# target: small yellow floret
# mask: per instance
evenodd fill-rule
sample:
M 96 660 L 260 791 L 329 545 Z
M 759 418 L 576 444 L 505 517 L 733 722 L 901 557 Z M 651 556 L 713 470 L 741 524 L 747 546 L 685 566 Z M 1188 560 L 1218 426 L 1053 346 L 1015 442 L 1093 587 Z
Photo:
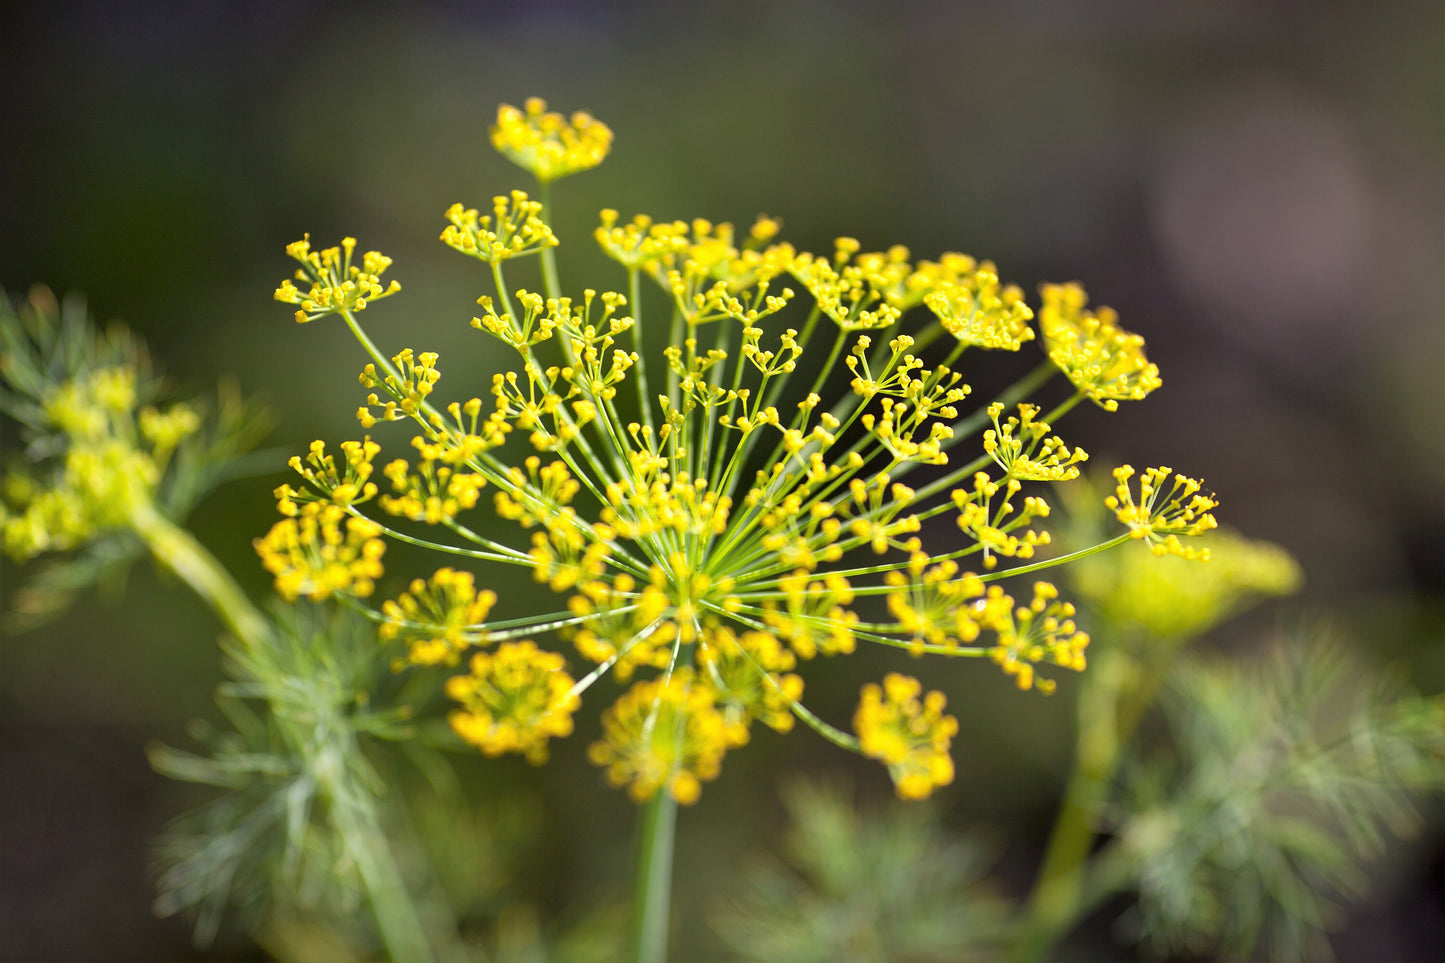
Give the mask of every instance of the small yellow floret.
M 1139 499 L 1135 501 L 1129 483 L 1135 472 L 1131 465 L 1123 465 L 1113 472 L 1117 485 L 1114 494 L 1105 499 L 1105 503 L 1129 529 L 1133 538 L 1147 539 L 1155 555 L 1173 554 L 1189 559 L 1209 560 L 1209 550 L 1186 547 L 1179 536 L 1196 536 L 1217 527 L 1217 521 L 1211 512 L 1219 503 L 1212 493 L 1203 492 L 1201 481 L 1172 472 L 1168 467 L 1149 468 L 1141 477 Z M 1173 473 L 1173 482 L 1166 490 L 1165 483 Z

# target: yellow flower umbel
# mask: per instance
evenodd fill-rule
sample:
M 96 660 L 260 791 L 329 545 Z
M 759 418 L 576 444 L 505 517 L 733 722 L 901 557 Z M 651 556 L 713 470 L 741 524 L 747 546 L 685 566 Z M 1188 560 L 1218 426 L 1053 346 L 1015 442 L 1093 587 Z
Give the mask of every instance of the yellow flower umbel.
M 1113 474 L 1118 484 L 1114 494 L 1106 499 L 1106 505 L 1115 511 L 1118 519 L 1129 527 L 1132 538 L 1147 539 L 1156 555 L 1178 555 L 1187 559 L 1209 560 L 1209 550 L 1185 546 L 1180 537 L 1197 536 L 1217 527 L 1217 522 L 1211 511 L 1218 503 L 1211 493 L 1203 493 L 1201 481 L 1173 473 L 1167 466 L 1147 469 L 1140 480 L 1139 500 L 1135 501 L 1129 483 L 1135 472 L 1131 465 L 1116 468 Z M 1172 473 L 1174 477 L 1172 484 L 1165 485 Z
M 1051 583 L 1039 582 L 1034 585 L 1032 601 L 1027 606 L 1021 605 L 1010 612 L 1006 606 L 999 606 L 993 620 L 998 633 L 998 644 L 991 649 L 991 658 L 1025 690 L 1036 687 L 1046 693 L 1054 691 L 1056 683 L 1050 679 L 1036 679 L 1034 665 L 1045 661 L 1076 671 L 1083 671 L 1086 665 L 1085 653 L 1090 637 L 1077 629 L 1072 617 L 1076 614 L 1073 604 L 1058 600 L 1058 592 Z
M 1071 283 L 1066 285 L 1042 285 L 1041 292 L 1043 304 L 1038 315 L 1050 358 L 1061 368 L 1082 394 L 1108 411 L 1116 411 L 1120 400 L 1139 400 L 1161 385 L 1158 367 L 1145 359 L 1143 338 L 1118 327 L 1116 311 L 1102 306 L 1094 312 L 1086 310 L 1087 296 L 1082 286 Z
M 579 704 L 572 679 L 564 670 L 566 661 L 558 654 L 538 649 L 531 641 L 501 644 L 494 653 L 480 652 L 472 656 L 469 674 L 449 678 L 445 689 L 448 696 L 462 705 L 448 716 L 452 727 L 460 736 L 491 757 L 511 752 L 523 754 L 533 765 L 545 762 L 548 755 L 547 743 L 550 738 L 570 735 L 573 728 L 571 716 Z
M 151 376 L 144 349 L 119 326 L 99 336 L 85 317 L 83 302 L 72 298 L 60 305 L 48 290 L 36 288 L 18 316 L 7 302 L 0 306 L 0 409 L 19 424 L 29 463 L 5 472 L 0 488 L 0 548 L 19 562 L 49 552 L 73 550 L 162 517 L 182 515 L 211 482 L 205 475 L 226 452 L 218 450 L 218 418 L 206 423 L 198 406 L 187 402 L 159 404 L 160 383 Z
M 746 741 L 746 729 L 725 719 L 715 705 L 713 689 L 697 680 L 690 669 L 685 668 L 661 679 L 634 684 L 603 716 L 603 738 L 588 749 L 591 761 L 607 769 L 608 779 L 616 786 L 626 786 L 633 799 L 644 802 L 665 787 L 680 804 L 692 804 L 700 797 L 701 783 L 717 777 L 726 749 Z
M 295 280 L 311 285 L 305 294 L 289 280 L 284 280 L 273 295 L 277 301 L 299 305 L 295 318 L 299 324 L 335 313 L 348 314 L 364 310 L 370 302 L 398 293 L 400 285 L 394 280 L 384 287 L 379 277 L 391 265 L 391 259 L 375 251 L 365 252 L 360 266 L 352 264 L 356 238 L 344 238 L 339 246 L 316 251 L 311 250 L 309 235 L 287 247 L 287 253 L 302 265 L 295 273 Z
M 953 762 L 948 752 L 951 738 L 958 730 L 957 720 L 943 713 L 946 701 L 941 692 L 930 692 L 921 699 L 922 687 L 917 679 L 890 672 L 881 685 L 869 684 L 862 689 L 862 699 L 855 715 L 855 729 L 860 734 L 862 754 L 881 760 L 888 766 L 900 799 L 920 799 L 929 796 L 935 787 L 951 784 L 955 775 Z
M 574 112 L 570 119 L 557 112 L 548 112 L 546 102 L 539 98 L 528 98 L 522 110 L 504 104 L 498 108 L 497 123 L 490 129 L 493 146 L 511 161 L 531 172 L 543 184 L 597 166 L 609 152 L 613 134 L 607 126 L 584 112 Z
M 364 517 L 350 515 L 339 505 L 314 501 L 306 504 L 293 516 L 276 523 L 265 537 L 255 540 L 255 548 L 266 570 L 274 575 L 276 591 L 285 599 L 294 600 L 303 596 L 313 601 L 321 601 L 341 592 L 360 598 L 370 597 L 383 570 L 381 559 L 386 546 L 378 536 L 383 527 Z
M 496 600 L 496 594 L 489 590 L 478 592 L 471 573 L 442 568 L 436 571 L 429 580 L 416 579 L 397 600 L 384 602 L 382 610 L 387 620 L 381 627 L 381 639 L 408 638 L 409 646 L 406 662 L 417 665 L 454 664 L 468 647 L 484 640 L 480 630 Z
M 902 795 L 918 798 L 953 778 L 947 749 L 957 725 L 942 713 L 943 698 L 898 675 L 867 689 L 850 734 L 803 707 L 801 662 L 879 644 L 915 655 L 994 659 L 1022 688 L 1052 689 L 1035 666 L 1083 670 L 1086 639 L 1046 582 L 1018 603 L 1002 583 L 1144 536 L 1166 545 L 1203 528 L 1200 502 L 1119 514 L 1128 531 L 1077 554 L 1050 557 L 1048 486 L 1071 481 L 1087 454 L 1053 434 L 1060 418 L 1086 398 L 1110 410 L 1158 385 L 1138 338 L 1119 329 L 1111 312 L 1085 313 L 1081 289 L 1047 287 L 1038 322 L 1050 359 L 1013 388 L 976 406 L 959 360 L 969 348 L 1020 352 L 1035 336 L 1033 311 L 992 265 L 954 252 L 919 262 L 902 245 L 873 250 L 841 237 L 827 256 L 798 251 L 779 238 L 780 221 L 761 216 L 747 232 L 704 219 L 667 221 L 604 210 L 595 240 L 621 270 L 617 291 L 588 287 L 563 295 L 545 203 L 551 180 L 594 166 L 610 148 L 611 132 L 585 114 L 566 119 L 532 100 L 524 111 L 503 106 L 493 135 L 499 150 L 538 177 L 540 201 L 519 190 L 497 196 L 489 216 L 457 204 L 446 212 L 445 244 L 487 263 L 493 284 L 472 323 L 511 360 L 487 388 L 441 402 L 442 359 L 408 347 L 385 357 L 358 328 L 349 290 L 308 299 L 340 310 L 368 353 L 361 424 L 409 423 L 415 456 L 384 463 L 389 492 L 370 480 L 374 442 L 350 443 L 344 469 L 317 452 L 298 467 L 310 492 L 278 491 L 284 513 L 311 504 L 319 518 L 356 521 L 372 506 L 398 520 L 379 534 L 449 555 L 450 566 L 372 612 L 386 639 L 410 642 L 398 665 L 454 664 L 473 648 L 485 656 L 449 687 L 466 708 L 453 722 L 485 751 L 537 751 L 519 730 L 532 723 L 549 739 L 571 709 L 551 711 L 564 671 L 539 649 L 490 648 L 553 631 L 594 667 L 564 690 L 570 701 L 609 673 L 628 688 L 607 712 L 591 757 L 637 800 L 665 790 L 690 803 L 755 721 L 783 732 L 798 719 L 836 745 L 885 761 Z M 566 598 L 553 612 L 491 612 L 493 597 L 477 589 L 482 565 L 517 565 Z M 290 593 L 315 585 L 360 597 L 369 582 L 327 578 L 314 553 L 266 545 Z M 515 258 L 539 254 L 542 292 L 507 284 Z M 1074 386 L 1051 406 L 1027 399 L 1060 370 Z M 667 346 L 651 359 L 643 333 L 661 314 Z M 346 257 L 302 254 L 316 270 L 346 273 Z

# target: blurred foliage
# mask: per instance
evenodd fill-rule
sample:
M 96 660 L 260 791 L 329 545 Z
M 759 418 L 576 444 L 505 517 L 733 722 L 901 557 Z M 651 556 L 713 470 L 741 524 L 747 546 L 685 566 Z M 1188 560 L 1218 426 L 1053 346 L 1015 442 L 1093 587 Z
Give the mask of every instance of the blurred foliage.
M 70 554 L 46 558 L 11 599 L 6 618 L 11 629 L 33 628 L 70 607 L 78 594 L 98 582 L 118 580 L 145 548 L 128 523 L 136 502 L 148 503 L 170 520 L 183 520 L 203 497 L 224 481 L 255 472 L 260 462 L 242 458 L 269 429 L 269 416 L 242 401 L 234 382 L 222 382 L 214 405 L 170 399 L 169 385 L 154 373 L 145 345 L 119 323 L 101 331 L 89 315 L 84 297 L 72 293 L 59 302 L 47 288 L 35 287 L 17 311 L 0 291 L 0 411 L 17 421 L 23 449 L 6 467 L 0 493 L 0 526 L 6 551 L 19 558 L 60 551 Z
M 890 804 L 873 812 L 855 809 L 850 792 L 840 786 L 799 781 L 781 791 L 791 824 L 783 841 L 784 859 L 762 858 L 745 870 L 735 895 L 712 916 L 713 929 L 742 959 L 772 963 L 886 963 L 993 960 L 1009 927 L 1010 908 L 986 878 L 993 859 L 991 849 L 975 836 L 959 837 L 944 828 L 936 811 L 924 804 Z
M 1413 695 L 1398 682 L 1362 667 L 1340 643 L 1315 634 L 1283 639 L 1251 660 L 1192 659 L 1175 666 L 1162 705 L 1171 738 L 1125 768 L 1118 836 L 1139 893 L 1138 928 L 1160 951 L 1210 954 L 1247 959 L 1261 952 L 1278 961 L 1327 957 L 1326 929 L 1339 922 L 1341 904 L 1367 893 L 1365 861 L 1384 852 L 1386 832 L 1407 833 L 1418 826 L 1411 794 L 1445 788 L 1445 701 Z
M 148 552 L 209 604 L 233 634 L 221 643 L 228 676 L 216 695 L 225 725 L 192 724 L 203 753 L 153 746 L 150 760 L 160 774 L 220 790 L 209 801 L 174 821 L 155 848 L 159 915 L 192 915 L 198 944 L 210 945 L 227 916 L 285 960 L 430 959 L 429 942 L 449 961 L 603 960 L 618 946 L 616 911 L 588 913 L 562 934 L 536 924 L 536 912 L 511 900 L 516 858 L 535 836 L 535 819 L 513 807 L 473 806 L 439 749 L 461 745 L 442 720 L 411 721 L 440 697 L 438 681 L 416 674 L 396 674 L 372 624 L 345 608 L 274 604 L 266 616 L 255 610 L 227 571 L 190 533 L 174 525 L 215 485 L 247 467 L 238 456 L 258 440 L 265 422 L 228 390 L 209 418 L 200 407 L 179 401 L 163 409 L 165 386 L 152 372 L 144 344 L 118 325 L 100 334 L 77 296 L 58 305 L 45 289 L 36 289 L 20 313 L 0 307 L 0 409 L 21 424 L 25 460 L 6 473 L 0 516 L 7 550 L 21 560 L 47 553 L 49 566 L 17 599 L 28 620 L 59 614 L 91 581 Z
M 222 731 L 197 723 L 194 734 L 209 747 L 205 756 L 154 746 L 150 755 L 156 769 L 169 777 L 223 788 L 222 795 L 176 821 L 158 844 L 158 912 L 195 911 L 197 939 L 211 940 L 228 905 L 238 907 L 253 925 L 270 910 L 273 900 L 290 901 L 306 911 L 322 910 L 342 918 L 356 915 L 365 891 L 360 875 L 367 855 L 357 853 L 341 827 L 353 821 L 347 810 L 374 805 L 370 797 L 387 795 L 386 785 L 356 744 L 365 734 L 397 739 L 407 732 L 403 710 L 371 707 L 368 695 L 386 666 L 367 622 L 341 612 L 302 606 L 272 607 L 275 628 L 267 647 L 257 651 L 232 643 L 225 646 L 232 680 L 220 687 L 217 700 L 232 728 Z
M 1088 559 L 1068 574 L 1075 592 L 1110 630 L 1122 632 L 1141 631 L 1159 640 L 1183 640 L 1204 634 L 1216 625 L 1271 596 L 1290 595 L 1299 589 L 1303 576 L 1300 566 L 1290 554 L 1278 545 L 1246 538 L 1227 529 L 1199 537 L 1198 544 L 1211 553 L 1208 564 L 1198 565 L 1177 557 L 1157 557 L 1142 544 L 1128 544 L 1105 556 Z

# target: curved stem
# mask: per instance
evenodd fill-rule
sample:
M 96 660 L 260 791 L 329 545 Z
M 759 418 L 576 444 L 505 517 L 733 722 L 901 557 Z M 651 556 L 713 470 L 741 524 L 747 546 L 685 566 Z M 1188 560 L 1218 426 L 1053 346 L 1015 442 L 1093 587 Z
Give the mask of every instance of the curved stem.
M 271 630 L 269 621 L 260 613 L 215 557 L 187 531 L 166 519 L 148 505 L 132 512 L 131 525 L 156 559 L 179 577 L 215 612 L 229 631 L 251 651 L 258 651 L 266 644 Z

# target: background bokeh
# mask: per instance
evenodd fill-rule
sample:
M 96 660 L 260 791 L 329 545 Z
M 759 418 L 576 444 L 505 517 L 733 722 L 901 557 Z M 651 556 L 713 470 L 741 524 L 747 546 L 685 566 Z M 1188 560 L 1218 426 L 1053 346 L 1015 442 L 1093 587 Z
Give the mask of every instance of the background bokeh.
M 350 234 L 392 255 L 405 292 L 366 317 L 379 344 L 441 351 L 444 387 L 486 377 L 498 359 L 467 323 L 485 279 L 435 241 L 444 208 L 527 184 L 487 143 L 496 103 L 542 94 L 558 109 L 587 108 L 617 132 L 611 159 L 556 189 L 563 283 L 620 284 L 589 239 L 598 208 L 749 223 L 759 211 L 784 217 L 787 239 L 817 251 L 845 232 L 872 249 L 903 242 L 922 257 L 953 249 L 995 259 L 1004 278 L 1023 285 L 1076 278 L 1147 340 L 1166 387 L 1114 416 L 1079 411 L 1066 432 L 1101 464 L 1145 460 L 1206 477 L 1230 526 L 1284 544 L 1305 563 L 1303 595 L 1216 634 L 1216 644 L 1243 650 L 1273 621 L 1340 618 L 1368 653 L 1405 666 L 1428 692 L 1445 683 L 1441 606 L 1445 585 L 1445 287 L 1445 7 L 1437 3 L 602 3 L 367 5 L 261 0 L 235 6 L 81 2 L 5 4 L 0 26 L 0 287 L 15 296 L 33 282 L 88 292 L 96 314 L 132 324 L 181 383 L 200 389 L 229 376 L 274 409 L 282 449 L 355 435 L 357 349 L 339 324 L 296 325 L 270 294 L 288 269 L 282 246 L 309 230 L 319 242 Z M 0 952 L 12 959 L 187 959 L 185 923 L 150 917 L 146 841 L 195 795 L 150 773 L 141 749 L 149 739 L 184 742 L 186 720 L 212 714 L 211 689 L 220 676 L 215 623 L 190 597 L 143 565 L 109 598 L 95 596 L 57 626 L 0 641 Z M 1005 843 L 1002 876 L 1021 888 L 1036 862 L 1068 762 L 1071 682 L 1053 699 L 1019 695 L 985 666 L 929 663 L 930 683 L 949 692 L 960 716 L 959 782 L 941 798 L 953 825 L 990 824 Z M 484 792 L 529 800 L 544 817 L 520 892 L 547 912 L 625 892 L 633 809 L 582 757 L 596 719 L 586 718 L 544 771 L 504 761 L 479 768 Z M 685 921 L 679 951 L 711 958 L 699 912 L 725 888 L 742 854 L 773 842 L 781 817 L 773 786 L 782 771 L 852 772 L 864 797 L 888 795 L 886 776 L 806 734 L 763 735 L 737 754 L 680 825 L 678 907 Z M 1393 855 L 1370 900 L 1335 943 L 1343 959 L 1419 960 L 1442 931 L 1445 864 L 1438 836 Z M 225 486 L 193 518 L 199 533 L 259 597 L 267 587 L 249 543 L 270 524 L 277 476 Z M 812 666 L 809 703 L 827 717 L 846 720 L 859 683 L 892 663 L 870 656 Z M 980 391 L 1017 371 L 966 369 Z M 211 957 L 251 959 L 258 951 L 233 939 Z M 1100 938 L 1093 959 L 1131 958 Z

